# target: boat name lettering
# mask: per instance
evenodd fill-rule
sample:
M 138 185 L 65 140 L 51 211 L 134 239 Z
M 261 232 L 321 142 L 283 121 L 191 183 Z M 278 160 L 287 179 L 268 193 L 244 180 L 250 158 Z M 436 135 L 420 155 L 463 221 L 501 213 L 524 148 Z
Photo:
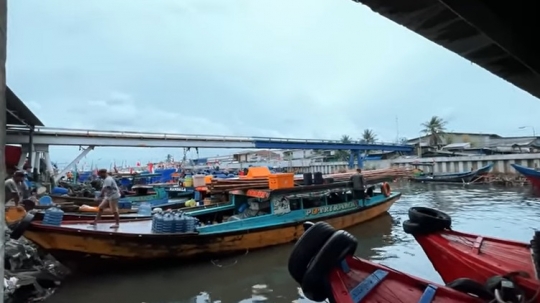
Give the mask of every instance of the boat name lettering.
M 326 213 L 336 212 L 348 209 L 356 208 L 357 204 L 354 202 L 347 202 L 347 203 L 325 206 L 308 209 L 306 211 L 306 216 L 323 214 Z
M 173 187 L 169 188 L 169 191 L 186 191 L 188 190 L 184 187 Z
M 268 198 L 268 193 L 264 191 L 254 190 L 249 189 L 246 193 L 247 196 L 252 197 L 259 198 L 263 199 Z

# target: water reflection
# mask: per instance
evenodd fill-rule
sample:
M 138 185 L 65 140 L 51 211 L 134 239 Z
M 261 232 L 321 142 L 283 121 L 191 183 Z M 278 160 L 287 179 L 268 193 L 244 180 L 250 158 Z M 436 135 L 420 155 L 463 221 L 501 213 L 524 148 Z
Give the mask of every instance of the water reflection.
M 286 265 L 292 245 L 284 245 L 221 260 L 213 260 L 179 267 L 144 269 L 127 272 L 115 272 L 91 276 L 75 275 L 65 285 L 50 301 L 54 303 L 73 303 L 75 298 L 78 303 L 112 302 L 113 296 L 115 303 L 147 302 L 151 303 L 178 302 L 253 302 L 252 286 L 256 284 L 268 285 L 271 292 L 264 294 L 268 302 L 308 302 L 298 293 L 297 284 L 289 277 Z M 415 184 L 404 183 L 392 187 L 403 192 L 402 198 L 390 210 L 388 214 L 348 230 L 359 239 L 357 255 L 433 281 L 440 282 L 440 278 L 432 267 L 424 253 L 411 236 L 402 231 L 401 222 L 407 219 L 407 212 L 410 206 L 423 206 L 437 208 L 452 215 L 454 229 L 469 232 L 525 241 L 529 242 L 533 229 L 539 227 L 538 220 L 540 213 L 540 198 L 532 194 L 530 190 L 524 188 L 512 189 L 500 189 L 489 187 L 473 187 Z M 206 291 L 200 296 L 196 295 L 202 291 Z

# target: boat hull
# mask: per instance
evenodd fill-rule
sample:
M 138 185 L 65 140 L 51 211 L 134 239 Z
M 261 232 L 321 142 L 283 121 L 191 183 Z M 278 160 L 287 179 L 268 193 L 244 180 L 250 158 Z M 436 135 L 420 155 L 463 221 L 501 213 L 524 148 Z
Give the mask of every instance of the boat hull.
M 531 184 L 533 186 L 537 188 L 540 188 L 540 171 L 523 166 L 515 164 L 511 164 L 511 166 L 528 180 Z
M 96 231 L 89 229 L 79 229 L 48 226 L 37 223 L 33 223 L 25 233 L 25 237 L 57 256 L 61 258 L 67 256 L 83 255 L 104 256 L 137 259 L 190 258 L 227 253 L 242 252 L 292 242 L 299 238 L 303 233 L 303 222 L 309 220 L 307 219 L 276 226 L 257 228 L 241 229 L 211 234 L 139 234 L 132 232 Z M 338 228 L 347 228 L 375 218 L 384 213 L 400 198 L 401 194 L 395 194 L 372 206 L 360 208 L 319 219 L 308 218 L 312 221 L 325 221 Z M 121 228 L 125 227 L 121 223 Z
M 442 174 L 431 176 L 432 177 L 424 176 L 412 177 L 411 180 L 415 182 L 428 183 L 468 183 L 473 181 L 477 178 L 486 174 L 490 172 L 493 167 L 493 164 L 489 164 L 477 170 L 469 172 Z
M 445 283 L 464 277 L 471 279 L 483 284 L 488 279 L 497 275 L 504 275 L 518 271 L 525 273 L 531 278 L 516 277 L 516 281 L 527 293 L 528 297 L 532 297 L 540 286 L 540 282 L 536 278 L 536 272 L 529 244 L 518 242 L 447 230 L 423 235 L 414 235 L 414 236 Z
M 334 302 L 339 303 L 370 302 L 401 302 L 405 303 L 430 302 L 453 303 L 457 302 L 468 303 L 475 303 L 486 302 L 479 298 L 470 296 L 447 287 L 430 282 L 395 270 L 391 268 L 354 257 L 347 257 L 345 270 L 341 268 L 334 269 L 330 275 L 330 281 Z

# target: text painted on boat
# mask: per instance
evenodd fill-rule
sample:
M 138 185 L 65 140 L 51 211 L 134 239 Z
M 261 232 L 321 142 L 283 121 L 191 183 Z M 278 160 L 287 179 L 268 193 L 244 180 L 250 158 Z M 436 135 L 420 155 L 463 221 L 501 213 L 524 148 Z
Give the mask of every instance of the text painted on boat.
M 186 191 L 188 190 L 184 187 L 173 187 L 169 188 L 169 191 Z
M 354 202 L 348 202 L 346 203 L 338 204 L 307 209 L 306 212 L 306 216 L 323 214 L 328 213 L 336 212 L 344 210 L 356 208 L 358 205 Z

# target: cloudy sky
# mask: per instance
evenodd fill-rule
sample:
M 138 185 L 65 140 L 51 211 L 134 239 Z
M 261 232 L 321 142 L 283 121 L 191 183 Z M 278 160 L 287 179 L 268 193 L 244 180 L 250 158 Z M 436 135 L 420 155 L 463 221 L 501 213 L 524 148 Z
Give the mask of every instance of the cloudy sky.
M 10 0 L 9 4 L 8 53 L 8 84 L 48 127 L 174 132 L 190 134 L 241 135 L 337 139 L 344 134 L 359 138 L 363 129 L 372 128 L 382 141 L 393 141 L 398 137 L 416 137 L 422 123 L 435 114 L 447 120 L 449 131 L 496 133 L 503 135 L 529 135 L 530 130 L 519 130 L 520 125 L 537 126 L 540 101 L 477 66 L 349 0 L 297 0 L 293 1 L 245 0 L 101 0 L 84 1 L 62 0 Z M 175 150 L 99 148 L 88 156 L 88 161 L 158 160 L 170 152 L 180 158 L 181 151 Z M 77 155 L 77 148 L 53 148 L 53 158 L 60 162 L 68 161 Z M 203 155 L 213 155 L 224 151 L 205 151 Z

